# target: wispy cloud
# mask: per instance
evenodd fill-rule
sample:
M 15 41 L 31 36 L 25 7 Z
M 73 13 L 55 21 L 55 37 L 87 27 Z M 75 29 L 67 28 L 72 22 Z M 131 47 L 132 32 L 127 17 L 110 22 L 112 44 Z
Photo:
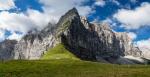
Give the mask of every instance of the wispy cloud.
M 98 0 L 96 1 L 95 1 L 94 5 L 97 6 L 101 6 L 102 7 L 106 5 L 106 2 L 103 0 Z

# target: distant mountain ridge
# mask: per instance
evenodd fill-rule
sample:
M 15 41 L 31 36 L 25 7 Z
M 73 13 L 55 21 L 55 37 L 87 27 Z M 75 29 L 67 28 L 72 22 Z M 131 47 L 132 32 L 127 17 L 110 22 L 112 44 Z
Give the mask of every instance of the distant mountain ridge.
M 24 59 L 28 60 L 35 59 L 40 59 L 42 55 L 44 55 L 48 49 L 55 47 L 58 43 L 63 43 L 66 48 L 72 53 L 78 57 L 83 60 L 96 61 L 111 63 L 124 64 L 133 64 L 142 63 L 146 62 L 139 62 L 128 59 L 130 58 L 126 58 L 124 57 L 129 55 L 134 57 L 138 57 L 142 59 L 142 51 L 140 51 L 140 49 L 136 47 L 132 44 L 132 40 L 128 37 L 127 33 L 121 33 L 113 32 L 109 26 L 108 24 L 98 23 L 91 23 L 84 17 L 80 17 L 76 8 L 72 8 L 74 9 L 69 10 L 66 14 L 62 16 L 57 24 L 53 24 L 49 23 L 47 27 L 40 31 L 32 33 L 32 32 L 26 35 L 19 41 L 15 43 L 10 46 L 9 45 L 3 48 L 1 47 L 5 44 L 8 44 L 5 42 L 1 43 L 0 47 L 0 54 L 2 54 L 8 52 L 9 54 L 0 55 L 0 59 L 6 60 L 13 59 Z M 12 46 L 12 50 L 6 50 L 4 49 L 11 48 Z M 7 58 L 4 57 L 7 56 Z

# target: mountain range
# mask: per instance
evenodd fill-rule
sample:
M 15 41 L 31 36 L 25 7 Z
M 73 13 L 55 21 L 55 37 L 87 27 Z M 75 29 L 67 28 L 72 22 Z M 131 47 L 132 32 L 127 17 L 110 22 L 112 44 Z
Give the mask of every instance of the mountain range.
M 77 8 L 72 8 L 74 9 L 69 10 L 66 14 L 61 17 L 57 24 L 53 24 L 49 23 L 45 28 L 40 31 L 34 30 L 27 33 L 20 41 L 12 40 L 6 40 L 0 43 L 0 60 L 20 60 L 18 59 L 25 60 L 37 60 L 41 58 L 45 53 L 46 55 L 47 50 L 52 48 L 56 46 L 58 44 L 63 44 L 67 50 L 68 50 L 77 57 L 81 59 L 81 60 L 94 61 L 102 62 L 106 63 L 123 64 L 143 64 L 147 63 L 148 59 L 144 55 L 142 51 L 132 43 L 132 39 L 130 38 L 129 37 L 127 33 L 123 32 L 117 32 L 113 31 L 109 25 L 110 24 L 104 23 L 92 23 L 88 21 L 86 17 L 81 17 L 78 13 Z

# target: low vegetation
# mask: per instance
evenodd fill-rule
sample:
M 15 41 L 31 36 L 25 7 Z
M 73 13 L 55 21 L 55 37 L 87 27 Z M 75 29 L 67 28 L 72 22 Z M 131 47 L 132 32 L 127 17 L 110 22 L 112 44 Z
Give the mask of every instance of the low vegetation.
M 79 59 L 65 48 L 63 44 L 58 44 L 58 45 L 51 49 L 47 51 L 48 52 L 44 55 L 43 56 L 41 59 L 44 60 L 59 59 L 68 59 L 75 60 L 79 60 Z
M 12 61 L 0 63 L 0 77 L 150 77 L 150 66 L 138 65 L 117 65 L 107 64 L 92 62 L 81 61 L 73 60 L 66 60 L 60 59 L 62 60 L 48 60 L 30 61 Z
M 77 58 L 67 50 L 66 50 L 62 44 L 58 44 L 55 48 L 49 50 L 46 55 L 43 56 L 41 60 L 31 60 L 33 61 L 18 60 L 2 62 L 0 62 L 0 77 L 150 77 L 150 66 L 144 65 L 120 65 L 108 64 L 100 63 L 96 62 L 82 61 Z

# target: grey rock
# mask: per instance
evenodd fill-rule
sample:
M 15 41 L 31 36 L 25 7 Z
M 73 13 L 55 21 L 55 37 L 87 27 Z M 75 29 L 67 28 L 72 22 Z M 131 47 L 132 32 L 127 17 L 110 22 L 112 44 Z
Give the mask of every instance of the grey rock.
M 13 57 L 14 52 L 15 54 L 14 50 L 14 47 L 16 43 L 17 45 L 17 41 L 13 40 L 6 40 L 0 43 L 0 60 L 11 60 Z
M 34 59 L 40 59 L 43 54 L 45 54 L 46 51 L 50 48 L 54 47 L 56 45 L 57 41 L 56 42 L 54 35 L 53 37 L 53 32 L 52 30 L 54 26 L 52 24 L 48 24 L 50 25 L 46 27 L 46 28 L 39 32 L 35 33 L 28 34 L 21 39 L 15 46 L 14 53 L 15 51 L 14 58 L 15 59 L 25 59 L 29 60 Z

